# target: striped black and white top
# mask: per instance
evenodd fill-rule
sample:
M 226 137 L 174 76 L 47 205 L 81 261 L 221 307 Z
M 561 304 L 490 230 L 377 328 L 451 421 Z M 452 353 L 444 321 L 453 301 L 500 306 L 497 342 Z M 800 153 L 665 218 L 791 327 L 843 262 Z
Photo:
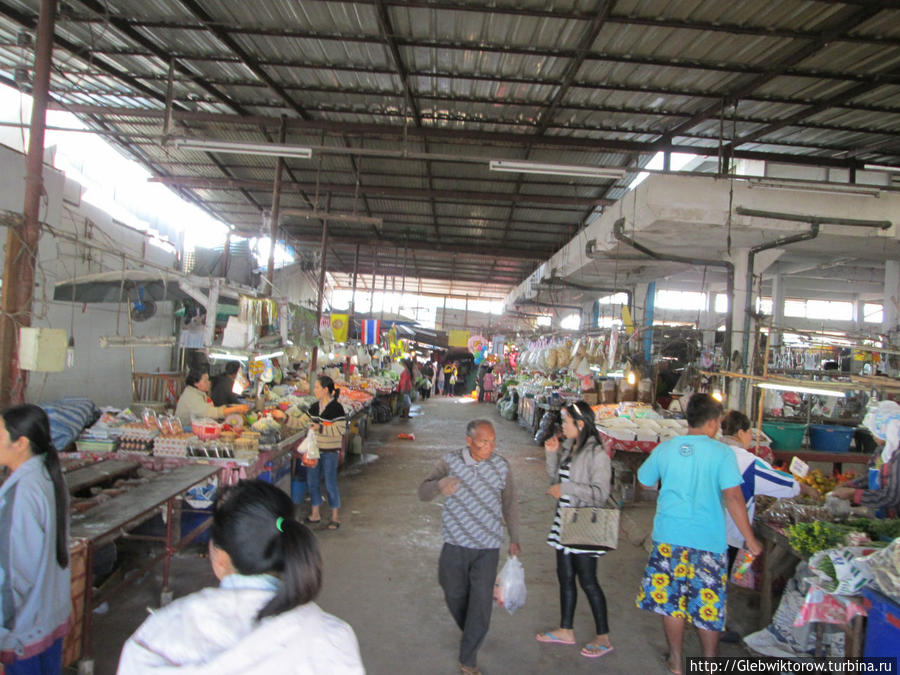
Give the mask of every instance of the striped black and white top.
M 558 501 L 553 523 L 547 539 L 547 544 L 556 549 L 571 554 L 587 554 L 596 557 L 604 555 L 606 551 L 584 549 L 563 545 L 560 541 L 560 537 L 562 518 L 562 508 L 571 505 L 571 501 L 568 496 L 562 495 Z M 561 483 L 569 482 L 569 464 L 567 462 L 559 466 L 558 475 Z

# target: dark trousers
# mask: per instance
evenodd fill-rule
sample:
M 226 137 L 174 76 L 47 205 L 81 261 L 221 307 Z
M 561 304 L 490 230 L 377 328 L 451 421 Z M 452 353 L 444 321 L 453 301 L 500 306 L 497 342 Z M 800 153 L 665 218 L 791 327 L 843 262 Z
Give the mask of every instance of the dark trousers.
M 561 628 L 572 629 L 577 598 L 576 577 L 588 599 L 595 622 L 597 634 L 602 635 L 609 632 L 607 620 L 607 608 L 604 594 L 597 580 L 596 574 L 597 558 L 588 554 L 569 554 L 557 549 L 557 572 L 560 590 L 561 620 L 560 624 Z
M 439 582 L 444 592 L 446 603 L 454 620 L 463 632 L 460 645 L 459 660 L 462 665 L 476 667 L 477 653 L 485 638 L 489 628 L 493 602 L 493 590 L 499 559 L 499 549 L 471 549 L 444 543 L 439 562 Z

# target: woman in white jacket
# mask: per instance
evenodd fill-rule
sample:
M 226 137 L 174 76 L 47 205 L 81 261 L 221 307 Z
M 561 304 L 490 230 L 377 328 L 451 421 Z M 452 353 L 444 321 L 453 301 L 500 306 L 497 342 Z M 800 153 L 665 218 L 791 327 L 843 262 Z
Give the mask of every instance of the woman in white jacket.
M 206 673 L 353 674 L 364 673 L 355 634 L 348 624 L 320 609 L 313 601 L 321 587 L 322 563 L 315 537 L 307 527 L 293 519 L 293 504 L 288 496 L 270 484 L 252 479 L 221 491 L 214 507 L 210 554 L 213 571 L 222 584 L 217 588 L 208 588 L 181 599 L 153 613 L 127 641 L 120 657 L 118 673 Z

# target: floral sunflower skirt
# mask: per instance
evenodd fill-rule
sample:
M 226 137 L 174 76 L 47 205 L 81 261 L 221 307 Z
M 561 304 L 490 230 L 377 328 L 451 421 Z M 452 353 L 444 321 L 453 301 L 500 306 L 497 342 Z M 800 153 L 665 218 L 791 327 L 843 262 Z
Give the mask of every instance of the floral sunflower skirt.
M 723 631 L 725 626 L 727 569 L 727 551 L 720 554 L 654 541 L 652 550 L 636 600 L 636 607 L 663 615 L 684 619 L 701 629 L 715 631 Z

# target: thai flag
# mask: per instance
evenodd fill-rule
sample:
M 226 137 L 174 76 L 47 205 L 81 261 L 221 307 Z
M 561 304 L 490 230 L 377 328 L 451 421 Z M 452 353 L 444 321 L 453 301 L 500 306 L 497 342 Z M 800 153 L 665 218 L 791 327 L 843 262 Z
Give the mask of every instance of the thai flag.
M 380 320 L 362 320 L 362 332 L 361 339 L 363 344 L 368 345 L 377 345 L 378 343 L 380 328 Z

